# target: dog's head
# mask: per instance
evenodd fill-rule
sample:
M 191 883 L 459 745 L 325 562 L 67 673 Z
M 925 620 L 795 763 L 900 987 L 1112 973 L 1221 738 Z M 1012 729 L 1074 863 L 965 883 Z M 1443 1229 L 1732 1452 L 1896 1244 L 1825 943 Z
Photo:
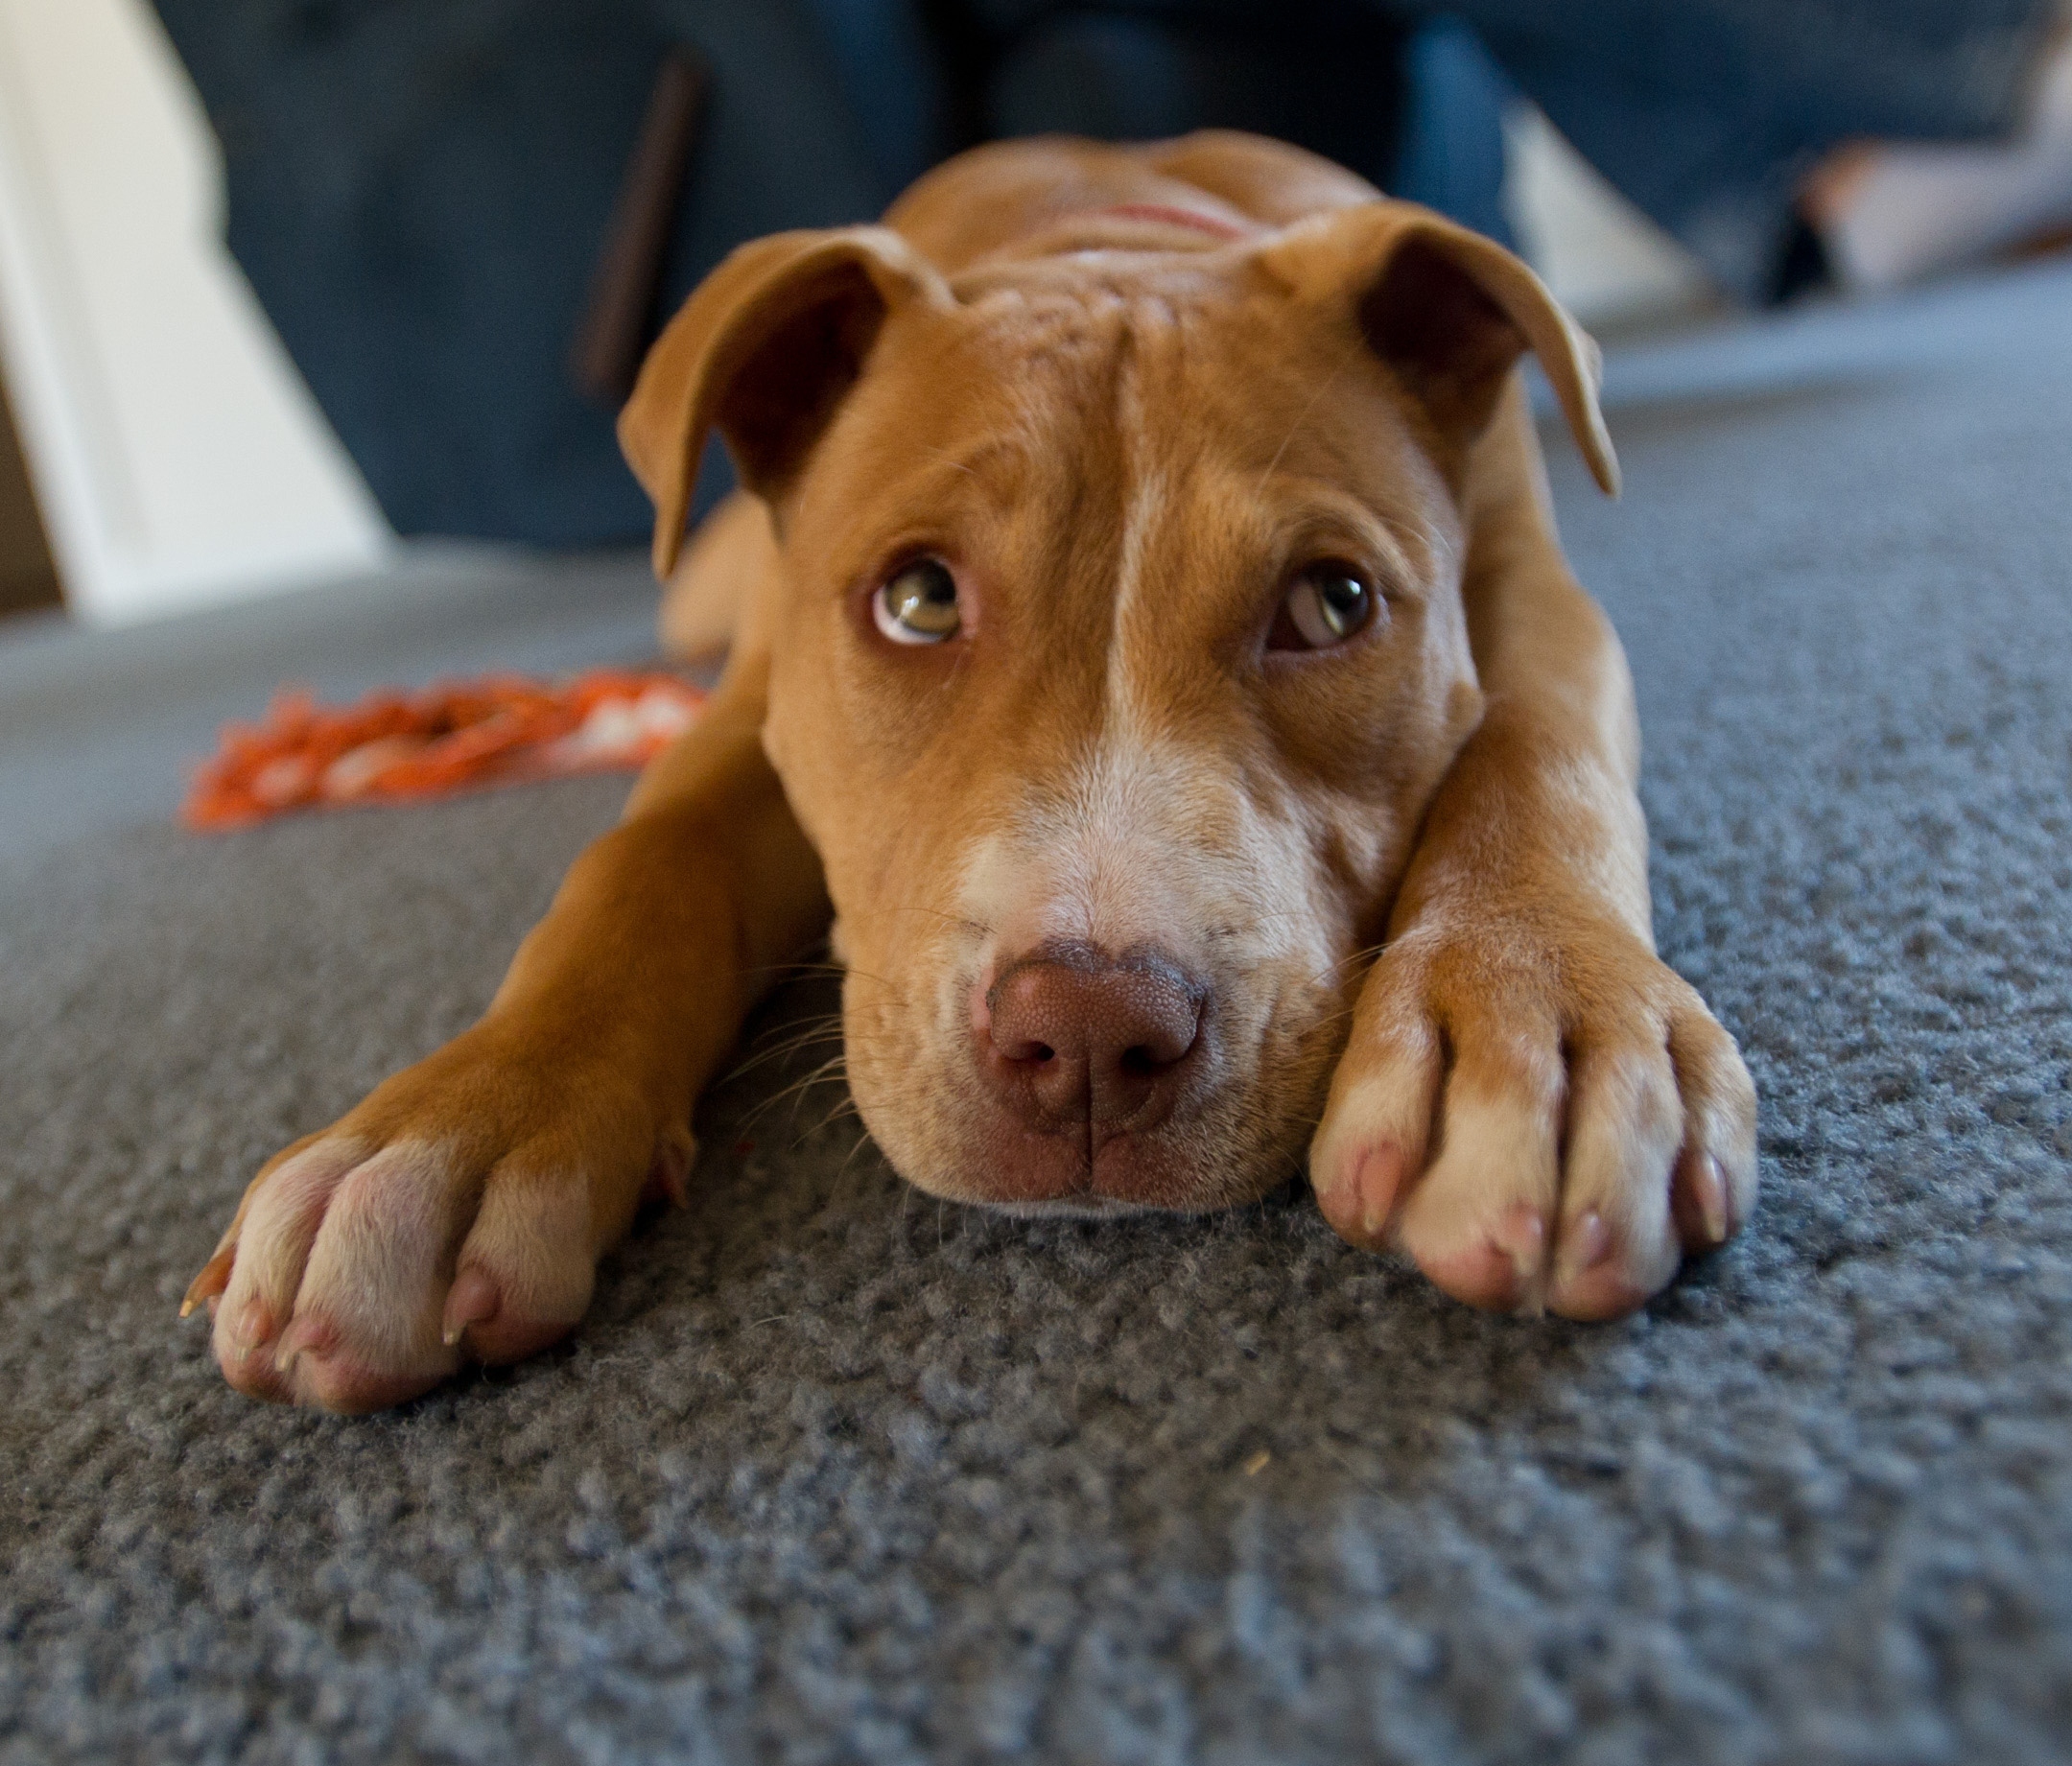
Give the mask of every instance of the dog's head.
M 1594 352 L 1522 264 L 1481 238 L 1404 204 L 1377 203 L 1196 251 L 1079 250 L 994 259 L 948 279 L 885 228 L 787 234 L 742 248 L 704 284 L 656 346 L 621 425 L 629 457 L 658 504 L 657 567 L 673 563 L 704 436 L 718 426 L 778 533 L 784 579 L 770 648 L 766 748 L 825 866 L 843 963 L 848 1074 L 865 1121 L 897 1168 L 933 1194 L 1015 1207 L 1212 1209 L 1257 1197 L 1293 1172 L 1321 1104 L 1365 951 L 1378 938 L 1423 810 L 1482 712 L 1463 606 L 1468 464 L 1525 348 L 1536 349 L 1607 489 L 1613 468 L 1594 401 Z

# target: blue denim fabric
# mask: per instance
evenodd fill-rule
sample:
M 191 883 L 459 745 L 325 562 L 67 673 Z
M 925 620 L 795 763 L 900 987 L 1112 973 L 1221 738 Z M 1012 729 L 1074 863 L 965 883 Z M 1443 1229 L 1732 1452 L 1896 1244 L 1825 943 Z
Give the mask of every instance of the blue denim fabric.
M 2003 127 L 2053 0 L 157 0 L 222 137 L 228 181 L 228 242 L 298 365 L 396 528 L 577 545 L 639 537 L 648 510 L 618 455 L 610 416 L 577 393 L 565 367 L 590 279 L 658 62 L 671 44 L 691 44 L 713 72 L 709 100 L 659 294 L 665 312 L 741 240 L 783 227 L 844 223 L 874 215 L 925 166 L 978 135 L 1061 130 L 1140 138 L 1217 123 L 1281 134 L 1501 238 L 1501 115 L 1513 83 L 1534 98 L 1613 182 L 1695 248 L 1729 288 L 1759 295 L 1786 233 L 1792 186 L 1812 154 L 1848 134 L 1975 135 Z M 716 460 L 701 504 L 726 482 Z
M 227 242 L 292 355 L 395 529 L 578 546 L 638 539 L 651 516 L 617 448 L 612 415 L 578 393 L 567 367 L 593 271 L 659 63 L 672 43 L 690 43 L 712 68 L 711 91 L 660 294 L 666 314 L 734 244 L 784 226 L 843 224 L 874 215 L 947 145 L 931 104 L 917 13 L 883 0 L 160 0 L 159 12 L 193 75 L 223 143 L 227 183 Z
M 1423 21 L 1406 43 L 1404 54 L 1405 110 L 1387 188 L 1392 195 L 1424 203 L 1509 246 L 1516 246 L 1501 201 L 1505 172 L 1504 113 L 1515 99 L 1515 88 L 1473 32 L 1455 16 L 1442 15 Z
M 1750 299 L 1761 298 L 1789 229 L 1794 187 L 1825 150 L 1857 135 L 1915 140 L 1990 136 L 2007 128 L 2020 94 L 2023 73 L 2056 12 L 2055 0 L 1597 0 L 1559 7 L 1529 0 L 1448 0 L 1448 11 L 1477 33 L 1497 63 L 1614 186 L 1693 248 L 1724 287 Z
M 1920 139 L 1987 137 L 2007 128 L 2037 39 L 2056 14 L 2056 0 L 1587 0 L 1560 6 L 1542 0 L 1348 0 L 1370 12 L 1418 25 L 1405 69 L 1405 126 L 1388 145 L 1395 161 L 1391 188 L 1501 236 L 1498 124 L 1507 88 L 1529 95 L 1611 182 L 1693 248 L 1726 289 L 1752 300 L 1766 294 L 1791 229 L 1795 186 L 1824 151 L 1853 136 Z M 1287 0 L 1115 0 L 1094 7 L 1045 0 L 971 0 L 972 10 L 1010 41 L 1124 21 L 1141 37 L 1176 36 L 1212 19 L 1220 29 L 1282 28 Z M 1167 92 L 1147 107 L 1165 128 L 1180 126 L 1185 107 Z M 1213 91 L 1198 90 L 1192 121 L 1219 121 Z M 1156 89 L 1159 77 L 1141 73 L 1126 88 Z M 1375 159 L 1337 154 L 1371 177 Z M 1026 107 L 1012 119 L 1018 130 L 1038 125 Z
M 1107 139 L 1156 139 L 1208 125 L 1246 129 L 1297 143 L 1349 167 L 1381 188 L 1429 205 L 1510 244 L 1500 200 L 1503 173 L 1502 113 L 1513 90 L 1471 32 L 1454 19 L 1395 20 L 1377 32 L 1356 4 L 1312 4 L 1262 9 L 1234 4 L 1183 7 L 1148 0 L 1138 5 L 1034 10 L 1011 35 L 989 77 L 983 132 L 1003 137 L 1061 130 Z

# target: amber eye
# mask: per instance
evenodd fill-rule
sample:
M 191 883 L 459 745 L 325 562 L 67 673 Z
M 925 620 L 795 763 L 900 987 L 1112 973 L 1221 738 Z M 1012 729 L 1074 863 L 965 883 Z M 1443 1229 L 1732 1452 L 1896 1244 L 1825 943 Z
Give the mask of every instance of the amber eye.
M 905 645 L 933 645 L 956 635 L 961 623 L 955 577 L 939 558 L 923 557 L 903 565 L 873 596 L 872 612 L 877 628 L 891 641 Z
M 1270 649 L 1320 649 L 1342 644 L 1369 624 L 1375 617 L 1379 600 L 1376 590 L 1358 573 L 1342 564 L 1328 562 L 1309 566 L 1294 578 L 1267 639 Z

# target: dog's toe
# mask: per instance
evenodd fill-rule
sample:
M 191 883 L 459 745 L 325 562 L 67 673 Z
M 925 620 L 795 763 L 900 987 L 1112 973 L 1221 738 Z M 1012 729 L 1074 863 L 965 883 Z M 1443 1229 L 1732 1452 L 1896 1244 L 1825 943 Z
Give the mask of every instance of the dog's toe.
M 400 1401 L 450 1376 L 459 1366 L 459 1353 L 443 1341 L 439 1324 L 454 1251 L 475 1210 L 475 1189 L 465 1161 L 447 1148 L 425 1141 L 405 1140 L 383 1147 L 356 1165 L 333 1186 L 295 1293 L 294 1315 L 281 1339 L 277 1369 L 296 1399 L 334 1409 L 360 1410 Z
M 276 1365 L 279 1338 L 292 1321 L 307 1260 L 337 1184 L 352 1169 L 366 1149 L 357 1141 L 337 1137 L 301 1143 L 261 1173 L 247 1191 L 238 1221 L 188 1295 L 214 1298 L 212 1338 L 216 1357 L 228 1383 L 249 1397 L 280 1401 L 293 1395 Z M 206 1290 L 222 1283 L 213 1297 Z
M 1633 1036 L 1578 1036 L 1569 1052 L 1562 1207 L 1548 1302 L 1550 1310 L 1576 1319 L 1602 1319 L 1629 1312 L 1672 1279 L 1681 1252 L 1669 1220 L 1668 1177 L 1684 1132 L 1684 1114 L 1664 1043 L 1643 1029 Z
M 442 1307 L 440 1332 L 443 1342 L 464 1348 L 474 1358 L 496 1365 L 530 1356 L 565 1335 L 586 1311 L 593 1291 L 596 1253 L 587 1189 L 550 1173 L 506 1166 L 494 1173 L 456 1261 L 456 1272 Z
M 629 1226 L 645 1180 L 681 1197 L 692 1145 L 680 1123 L 656 1125 L 641 1096 L 603 1060 L 585 1068 L 558 1053 L 529 1059 L 505 1027 L 481 1027 L 393 1077 L 332 1128 L 285 1150 L 254 1178 L 227 1233 L 184 1297 L 182 1315 L 208 1306 L 215 1356 L 231 1385 L 255 1398 L 358 1412 L 401 1402 L 449 1378 L 467 1358 L 503 1363 L 537 1352 L 571 1330 L 588 1306 L 598 1256 Z
M 1755 1132 L 1757 1102 L 1753 1083 L 1732 1037 L 1715 1021 L 1693 993 L 1670 1020 L 1668 1049 L 1685 1114 L 1685 1132 L 1672 1182 L 1671 1210 L 1684 1247 L 1691 1252 L 1715 1248 L 1738 1232 L 1754 1210 L 1758 1184 Z
M 1405 1237 L 1403 1245 L 1430 1283 L 1456 1300 L 1489 1310 L 1535 1310 L 1543 1288 L 1547 1236 L 1545 1217 L 1529 1203 L 1514 1203 L 1493 1221 L 1472 1223 L 1464 1230 L 1427 1231 L 1418 1238 Z
M 1500 1050 L 1485 1050 L 1475 1068 L 1457 1067 L 1446 1089 L 1444 1124 L 1439 1150 L 1429 1168 L 1410 1186 L 1392 1238 L 1444 1292 L 1481 1307 L 1535 1311 L 1543 1306 L 1558 1191 L 1559 1071 L 1523 1038 Z
M 1647 952 L 1627 948 L 1585 989 L 1567 996 L 1545 982 L 1554 966 L 1508 964 L 1489 950 L 1452 976 L 1422 951 L 1383 956 L 1369 983 L 1311 1153 L 1311 1176 L 1325 1217 L 1352 1243 L 1402 1250 L 1443 1292 L 1480 1307 L 1600 1320 L 1629 1314 L 1673 1280 L 1684 1255 L 1717 1248 L 1748 1218 L 1755 1193 L 1754 1093 L 1733 1042 L 1689 987 Z
M 1311 1182 L 1321 1210 L 1333 1229 L 1351 1243 L 1377 1250 L 1387 1243 L 1409 1180 L 1421 1169 L 1443 1073 L 1437 1031 L 1420 1013 L 1412 1011 L 1369 1026 L 1342 1062 L 1328 1107 L 1309 1153 Z
M 228 1382 L 247 1396 L 357 1413 L 404 1401 L 449 1378 L 466 1358 L 504 1363 L 536 1353 L 567 1333 L 588 1307 L 599 1246 L 590 1184 L 579 1170 L 539 1168 L 511 1158 L 483 1171 L 452 1138 L 402 1138 L 381 1145 L 370 1136 L 338 1134 L 295 1147 L 256 1180 L 230 1236 L 190 1290 L 185 1309 L 209 1305 L 215 1355 Z

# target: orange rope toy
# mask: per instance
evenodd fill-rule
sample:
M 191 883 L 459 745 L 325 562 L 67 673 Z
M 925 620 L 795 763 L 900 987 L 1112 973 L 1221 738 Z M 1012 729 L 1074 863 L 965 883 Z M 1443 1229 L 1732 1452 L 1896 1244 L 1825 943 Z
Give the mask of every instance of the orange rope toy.
M 703 692 L 672 674 L 596 669 L 557 687 L 506 674 L 441 683 L 413 694 L 377 692 L 350 707 L 320 707 L 307 692 L 284 691 L 275 696 L 263 722 L 224 725 L 217 752 L 196 768 L 178 816 L 189 829 L 212 831 L 242 827 L 296 810 L 439 797 L 497 784 L 642 765 L 692 725 L 705 701 Z

